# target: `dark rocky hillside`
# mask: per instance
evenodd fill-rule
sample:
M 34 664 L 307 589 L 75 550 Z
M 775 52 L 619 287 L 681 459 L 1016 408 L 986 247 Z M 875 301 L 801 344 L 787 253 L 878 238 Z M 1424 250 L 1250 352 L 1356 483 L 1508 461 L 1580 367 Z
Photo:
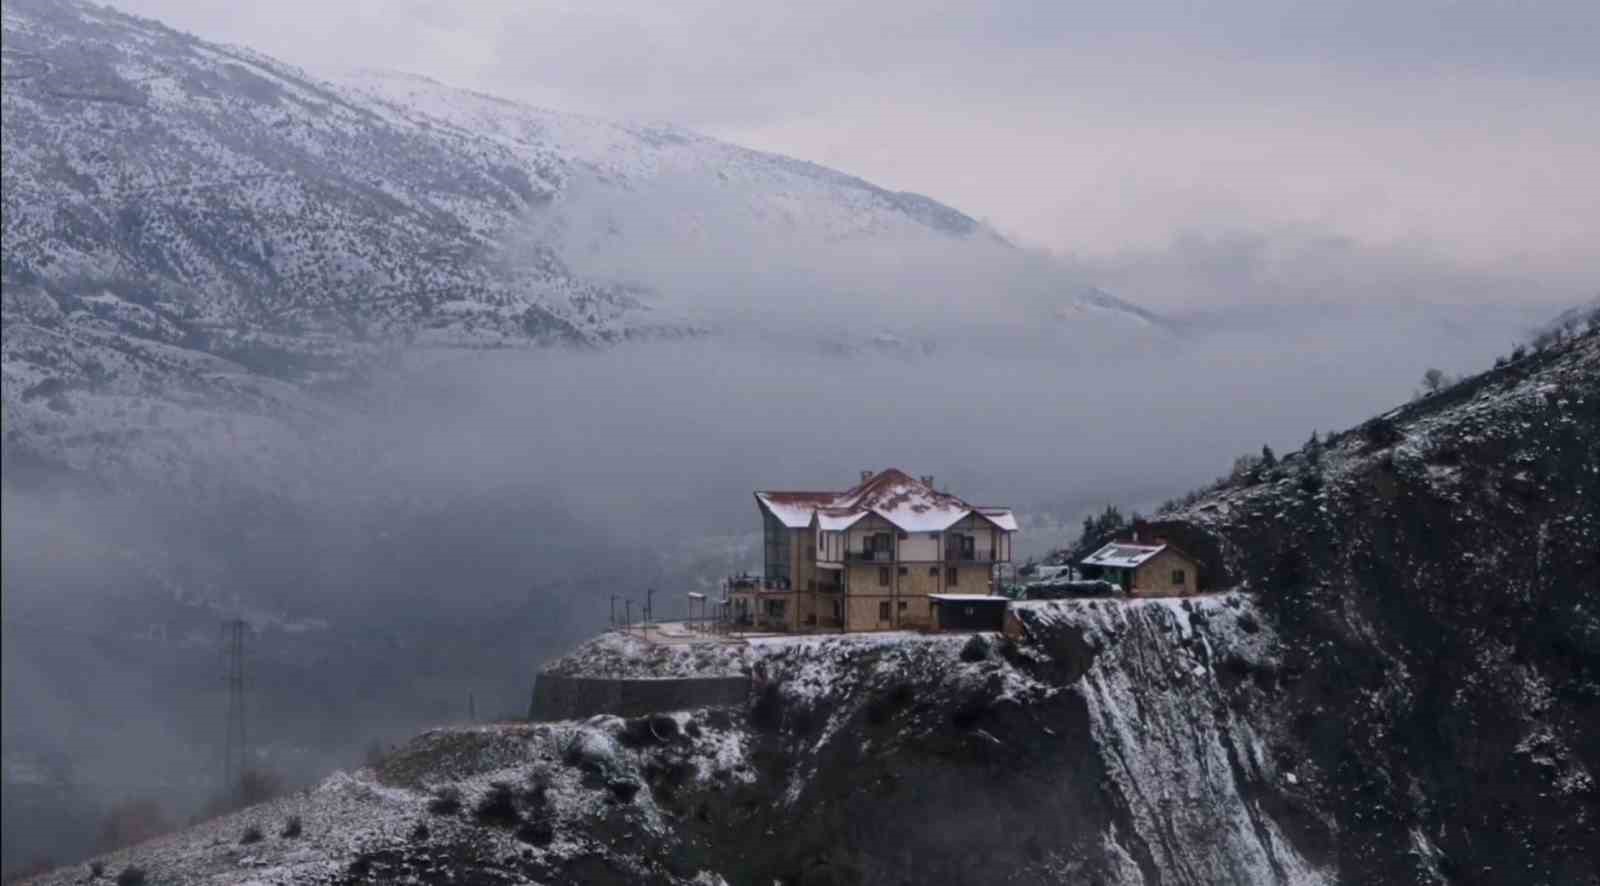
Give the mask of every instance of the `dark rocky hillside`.
M 1015 604 L 1013 639 L 901 634 L 771 639 L 738 646 L 647 648 L 627 636 L 605 634 L 549 667 L 553 673 L 621 678 L 751 674 L 751 699 L 734 708 L 428 732 L 373 769 L 335 776 L 317 789 L 110 856 L 107 871 L 140 865 L 162 883 L 512 883 L 516 882 L 673 883 L 1504 884 L 1593 884 L 1600 880 L 1596 726 L 1600 721 L 1600 627 L 1595 578 L 1600 544 L 1600 336 L 1591 335 L 1515 362 L 1288 457 L 1254 483 L 1222 489 L 1150 527 L 1209 561 L 1214 592 L 1193 599 L 1036 601 Z M 240 846 L 236 838 L 253 824 L 268 834 L 291 814 L 304 817 L 305 835 Z M 80 871 L 63 871 L 41 882 L 75 883 Z
M 1312 772 L 1297 802 L 1326 816 L 1306 830 L 1305 839 L 1350 882 L 1600 883 L 1600 743 L 1594 738 L 1600 725 L 1600 337 L 1591 332 L 1387 413 L 1330 440 L 1323 453 L 1293 453 L 1264 482 L 1219 493 L 1152 527 L 1215 563 L 1214 584 L 1247 586 L 1287 641 L 1281 669 L 1263 673 L 1240 667 L 1237 677 L 1269 685 L 1284 702 L 1294 746 Z

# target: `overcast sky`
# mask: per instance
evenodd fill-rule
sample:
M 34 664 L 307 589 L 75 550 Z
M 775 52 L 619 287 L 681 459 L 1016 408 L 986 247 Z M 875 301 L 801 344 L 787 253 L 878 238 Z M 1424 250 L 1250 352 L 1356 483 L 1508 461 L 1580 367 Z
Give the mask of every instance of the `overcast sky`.
M 276 0 L 272 3 L 220 4 L 207 0 L 118 0 L 121 7 L 212 39 L 242 43 L 307 67 L 376 66 L 407 70 L 473 89 L 594 115 L 666 120 L 745 144 L 826 164 L 893 188 L 922 192 L 986 220 L 1015 240 L 1072 258 L 1128 298 L 1170 307 L 1249 288 L 1333 297 L 1368 294 L 1571 300 L 1600 291 L 1600 51 L 1600 3 L 1593 0 L 1238 0 L 1226 3 L 1131 0 L 1093 4 L 1020 0 L 977 2 L 694 0 L 676 3 L 510 0 Z

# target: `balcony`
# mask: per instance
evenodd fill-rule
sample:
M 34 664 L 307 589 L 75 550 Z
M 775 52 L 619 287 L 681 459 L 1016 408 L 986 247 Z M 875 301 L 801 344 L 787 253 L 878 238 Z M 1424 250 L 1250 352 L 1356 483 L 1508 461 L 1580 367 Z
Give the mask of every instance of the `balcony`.
M 753 576 L 736 576 L 728 579 L 725 584 L 728 591 L 733 593 L 746 592 L 744 593 L 757 592 L 763 593 L 772 592 L 785 592 L 793 589 L 787 579 L 770 579 Z
M 972 551 L 946 550 L 944 558 L 945 562 L 955 564 L 963 563 L 980 564 L 991 564 L 997 562 L 992 550 L 978 550 Z
M 846 562 L 854 564 L 891 564 L 895 562 L 894 551 L 847 551 L 846 556 Z

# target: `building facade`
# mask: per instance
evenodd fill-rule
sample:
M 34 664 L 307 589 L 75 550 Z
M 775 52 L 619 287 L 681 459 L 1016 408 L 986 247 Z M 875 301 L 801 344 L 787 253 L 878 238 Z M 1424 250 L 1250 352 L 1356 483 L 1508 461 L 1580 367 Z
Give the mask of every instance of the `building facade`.
M 1008 508 L 976 506 L 934 488 L 932 477 L 915 478 L 891 468 L 877 473 L 863 472 L 860 483 L 845 492 L 756 492 L 763 528 L 763 571 L 759 578 L 734 583 L 729 594 L 735 621 L 752 629 L 794 631 L 858 631 L 932 628 L 931 596 L 941 594 L 986 595 L 994 594 L 996 566 L 1009 562 L 1016 519 Z

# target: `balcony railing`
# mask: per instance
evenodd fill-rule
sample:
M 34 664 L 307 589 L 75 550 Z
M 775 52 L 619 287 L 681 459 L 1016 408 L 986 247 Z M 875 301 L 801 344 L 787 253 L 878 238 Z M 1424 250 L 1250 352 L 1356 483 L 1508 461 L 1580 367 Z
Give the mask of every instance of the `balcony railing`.
M 996 559 L 992 550 L 977 550 L 973 551 L 945 550 L 945 562 L 958 563 L 995 563 Z
M 757 591 L 761 592 L 784 591 L 793 590 L 788 579 L 771 579 L 748 576 L 738 576 L 729 579 L 726 583 L 728 589 L 732 592 L 748 592 Z
M 895 562 L 893 551 L 847 551 L 846 556 L 847 562 L 856 563 L 881 563 L 886 564 Z

